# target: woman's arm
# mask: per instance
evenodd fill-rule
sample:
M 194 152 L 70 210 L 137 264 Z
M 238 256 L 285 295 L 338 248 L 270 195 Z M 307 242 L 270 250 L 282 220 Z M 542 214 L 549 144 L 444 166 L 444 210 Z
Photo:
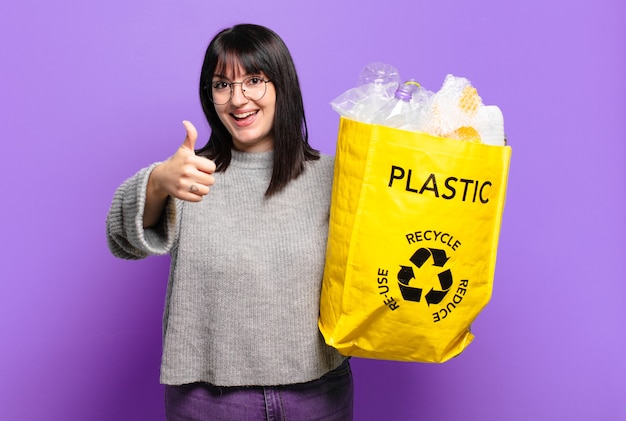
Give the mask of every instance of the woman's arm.
M 184 122 L 187 133 L 185 140 L 173 156 L 164 162 L 155 164 L 140 171 L 121 185 L 115 193 L 107 219 L 107 238 L 110 250 L 115 256 L 128 259 L 140 259 L 152 254 L 164 254 L 168 252 L 174 241 L 177 212 L 180 202 L 172 198 L 194 202 L 200 201 L 214 182 L 212 174 L 216 168 L 213 161 L 195 155 L 194 148 L 198 133 L 190 122 Z

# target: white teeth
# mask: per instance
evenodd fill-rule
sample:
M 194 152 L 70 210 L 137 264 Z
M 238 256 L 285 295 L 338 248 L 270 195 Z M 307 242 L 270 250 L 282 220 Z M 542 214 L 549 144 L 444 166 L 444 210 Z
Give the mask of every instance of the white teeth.
M 254 114 L 256 113 L 254 112 L 246 112 L 248 113 L 238 114 L 233 114 L 234 117 L 240 119 L 242 119 Z

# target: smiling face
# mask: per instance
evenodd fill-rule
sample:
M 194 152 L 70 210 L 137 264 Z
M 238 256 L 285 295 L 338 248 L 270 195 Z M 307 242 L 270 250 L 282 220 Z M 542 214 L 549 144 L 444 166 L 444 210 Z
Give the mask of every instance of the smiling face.
M 211 82 L 237 82 L 231 86 L 232 92 L 230 101 L 222 105 L 214 105 L 217 115 L 232 137 L 233 145 L 236 150 L 247 152 L 263 152 L 273 149 L 274 143 L 273 131 L 276 100 L 276 92 L 273 83 L 265 83 L 266 91 L 263 97 L 258 100 L 250 100 L 243 94 L 240 82 L 251 76 L 258 76 L 264 80 L 268 79 L 264 73 L 254 74 L 249 74 L 239 64 L 229 67 L 223 72 L 227 74 L 214 74 Z

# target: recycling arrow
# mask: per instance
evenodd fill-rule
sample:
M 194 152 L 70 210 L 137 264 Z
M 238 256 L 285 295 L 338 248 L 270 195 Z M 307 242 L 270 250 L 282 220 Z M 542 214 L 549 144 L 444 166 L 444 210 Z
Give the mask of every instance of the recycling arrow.
M 408 266 L 401 266 L 401 269 L 398 274 L 398 280 L 401 284 L 408 285 L 409 285 L 410 280 L 415 278 L 415 275 L 412 267 Z
M 422 289 L 420 288 L 408 286 L 410 281 L 415 278 L 415 275 L 412 267 L 408 266 L 402 266 L 397 276 L 401 293 L 405 300 L 417 302 L 421 301 Z
M 438 274 L 439 282 L 442 290 L 436 290 L 432 289 L 426 294 L 425 298 L 428 305 L 435 304 L 439 304 L 444 298 L 453 284 L 453 280 L 452 275 L 450 269 L 445 270 L 445 271 Z
M 445 252 L 445 250 L 429 248 L 419 248 L 413 255 L 410 260 L 416 267 L 421 268 L 428 260 L 432 255 L 433 261 L 433 266 L 443 267 L 449 259 Z

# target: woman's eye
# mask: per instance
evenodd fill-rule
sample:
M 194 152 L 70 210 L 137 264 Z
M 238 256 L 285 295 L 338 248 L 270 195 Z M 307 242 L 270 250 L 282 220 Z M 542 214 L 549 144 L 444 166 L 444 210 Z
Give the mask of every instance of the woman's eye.
M 228 83 L 219 81 L 217 82 L 213 82 L 212 87 L 214 88 L 212 89 L 220 90 L 227 89 L 228 87 Z
M 252 77 L 248 79 L 247 84 L 248 85 L 257 85 L 261 83 L 262 83 L 262 79 L 259 77 Z

